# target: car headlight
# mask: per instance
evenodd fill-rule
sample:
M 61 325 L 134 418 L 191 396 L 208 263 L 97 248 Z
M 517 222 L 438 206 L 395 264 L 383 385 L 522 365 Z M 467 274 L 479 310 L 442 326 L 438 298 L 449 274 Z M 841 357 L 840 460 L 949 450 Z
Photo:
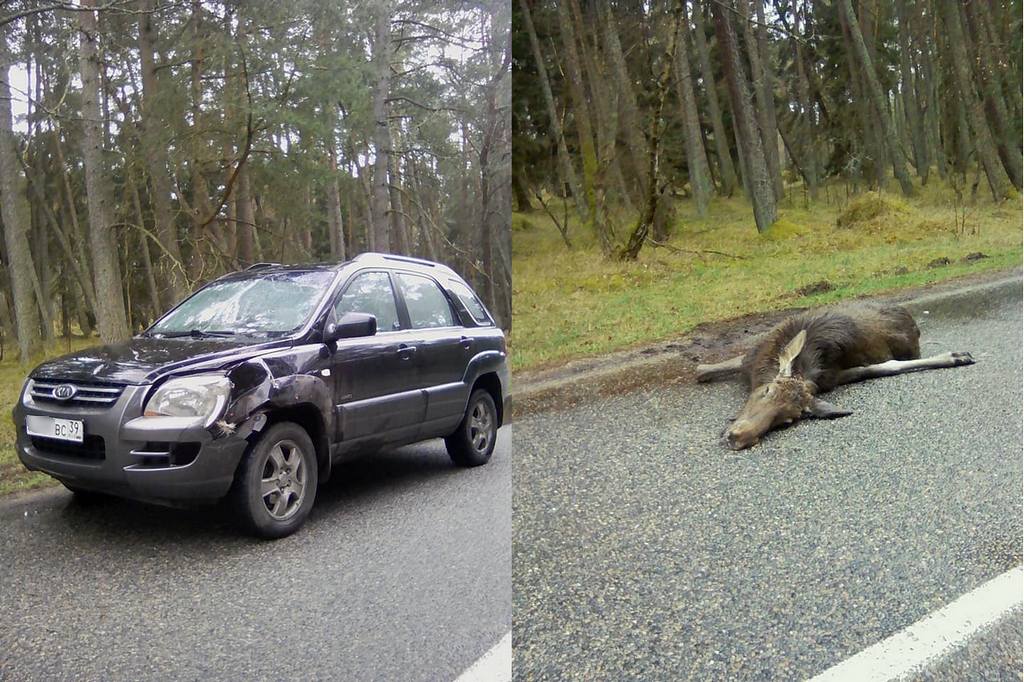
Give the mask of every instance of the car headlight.
M 231 387 L 230 379 L 222 375 L 198 375 L 171 379 L 162 384 L 149 398 L 144 409 L 144 417 L 167 417 L 192 418 L 206 426 L 210 425 L 221 413 L 229 398 Z

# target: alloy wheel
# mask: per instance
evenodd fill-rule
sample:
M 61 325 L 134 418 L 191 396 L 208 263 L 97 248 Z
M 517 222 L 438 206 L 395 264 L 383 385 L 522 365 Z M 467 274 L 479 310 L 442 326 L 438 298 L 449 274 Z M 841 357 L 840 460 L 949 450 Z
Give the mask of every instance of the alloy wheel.
M 487 449 L 493 437 L 493 423 L 492 416 L 486 405 L 483 401 L 478 401 L 474 406 L 470 414 L 469 429 L 470 440 L 474 449 L 478 452 L 485 452 Z
M 282 440 L 271 449 L 264 464 L 261 479 L 261 494 L 263 503 L 268 513 L 276 520 L 284 520 L 296 513 L 301 506 L 305 496 L 307 479 L 305 462 L 300 448 L 291 440 Z

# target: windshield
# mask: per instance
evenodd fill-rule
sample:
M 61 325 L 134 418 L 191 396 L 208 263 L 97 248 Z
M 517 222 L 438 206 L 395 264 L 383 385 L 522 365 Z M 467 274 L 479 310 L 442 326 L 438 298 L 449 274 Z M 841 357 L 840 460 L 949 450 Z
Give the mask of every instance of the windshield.
M 147 330 L 148 335 L 176 336 L 231 335 L 277 335 L 295 331 L 305 323 L 327 291 L 336 273 L 329 271 L 298 271 L 258 275 L 248 278 L 215 282 L 200 290 Z

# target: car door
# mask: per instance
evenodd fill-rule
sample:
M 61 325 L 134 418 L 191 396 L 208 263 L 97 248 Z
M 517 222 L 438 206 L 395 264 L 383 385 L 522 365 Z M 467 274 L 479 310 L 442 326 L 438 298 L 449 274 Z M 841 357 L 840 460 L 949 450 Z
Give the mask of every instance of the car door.
M 472 338 L 466 334 L 444 290 L 433 278 L 418 273 L 395 271 L 394 278 L 400 297 L 407 311 L 410 327 L 418 344 L 417 361 L 419 365 L 421 385 L 427 393 L 426 415 L 422 437 L 433 436 L 457 425 L 467 404 L 469 387 L 464 381 L 465 368 L 472 353 Z
M 336 420 L 335 440 L 350 445 L 360 443 L 381 444 L 415 437 L 424 418 L 426 398 L 421 386 L 416 358 L 418 350 L 415 334 L 401 315 L 390 274 L 384 270 L 360 271 L 348 282 L 334 301 L 330 315 L 337 320 L 346 312 L 360 312 L 374 315 L 377 319 L 377 333 L 373 336 L 338 340 L 331 365 L 335 390 Z

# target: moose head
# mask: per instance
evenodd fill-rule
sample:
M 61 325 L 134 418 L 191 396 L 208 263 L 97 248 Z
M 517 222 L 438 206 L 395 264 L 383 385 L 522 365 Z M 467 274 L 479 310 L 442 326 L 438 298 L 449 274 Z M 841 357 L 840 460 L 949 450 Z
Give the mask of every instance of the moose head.
M 817 387 L 813 383 L 798 375 L 794 376 L 793 364 L 805 346 L 807 335 L 806 330 L 800 330 L 783 349 L 778 357 L 778 374 L 769 382 L 753 387 L 746 403 L 723 435 L 728 446 L 735 450 L 745 449 L 757 443 L 764 434 L 777 427 L 790 424 L 801 418 L 834 418 L 849 415 L 853 412 L 840 409 L 816 396 Z

